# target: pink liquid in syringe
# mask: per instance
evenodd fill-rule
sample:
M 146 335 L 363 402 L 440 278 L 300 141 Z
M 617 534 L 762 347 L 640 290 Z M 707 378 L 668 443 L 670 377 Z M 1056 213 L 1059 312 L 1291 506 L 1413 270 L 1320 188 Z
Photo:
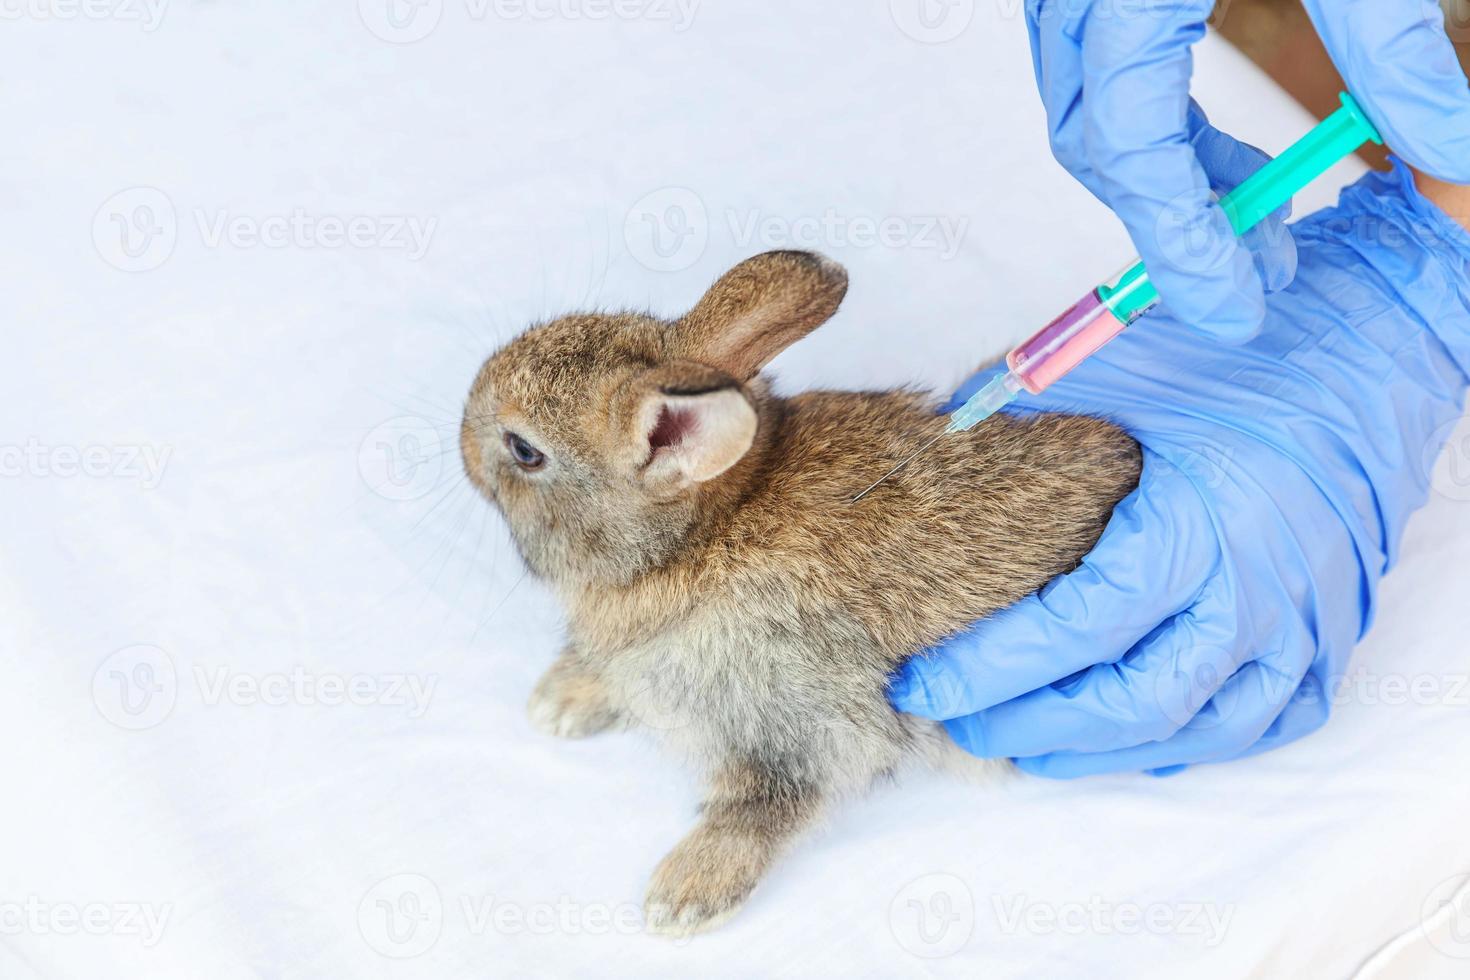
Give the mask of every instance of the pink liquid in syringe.
M 1119 333 L 1126 325 L 1111 312 L 1094 290 L 1085 295 L 1081 300 L 1012 351 L 1007 357 L 1007 363 L 1032 394 L 1038 394 Z

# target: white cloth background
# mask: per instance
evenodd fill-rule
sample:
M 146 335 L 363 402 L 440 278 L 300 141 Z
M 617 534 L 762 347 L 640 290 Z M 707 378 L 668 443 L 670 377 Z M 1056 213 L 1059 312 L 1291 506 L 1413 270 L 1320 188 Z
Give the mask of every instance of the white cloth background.
M 692 822 L 697 784 L 637 735 L 562 744 L 531 732 L 522 704 L 558 646 L 559 610 L 521 571 L 500 523 L 460 480 L 453 437 L 461 398 L 483 355 L 535 317 L 592 304 L 679 311 L 736 259 L 772 246 L 818 247 L 848 265 L 853 286 L 838 318 L 776 362 L 782 389 L 921 383 L 946 389 L 1129 256 L 1118 225 L 1050 160 L 1017 0 L 926 6 L 907 0 L 827 4 L 424 0 L 420 2 L 6 3 L 0 34 L 0 267 L 6 382 L 0 401 L 0 712 L 8 737 L 0 820 L 0 974 L 5 977 L 1072 976 L 1342 976 L 1433 907 L 1437 885 L 1470 869 L 1465 768 L 1470 751 L 1462 597 L 1470 543 L 1464 472 L 1445 468 L 1383 591 L 1380 617 L 1358 657 L 1373 690 L 1347 696 L 1327 730 L 1281 752 L 1163 780 L 1130 775 L 1063 784 L 1025 778 L 988 792 L 923 776 L 850 807 L 785 861 L 728 927 L 681 945 L 640 934 L 635 914 L 649 870 Z M 1197 93 L 1223 127 L 1279 151 L 1311 120 L 1214 38 L 1200 47 Z M 1415 946 L 1426 970 L 1463 975 L 1470 949 L 1451 932 Z M 1416 678 L 1429 694 L 1396 698 L 1373 678 Z M 1347 165 L 1307 197 L 1319 205 L 1357 171 Z

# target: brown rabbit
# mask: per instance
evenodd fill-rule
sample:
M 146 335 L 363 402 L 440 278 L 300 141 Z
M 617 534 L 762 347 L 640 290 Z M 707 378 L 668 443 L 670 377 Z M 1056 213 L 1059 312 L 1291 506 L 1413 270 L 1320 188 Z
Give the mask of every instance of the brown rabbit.
M 964 435 L 947 437 L 857 504 L 851 496 L 944 426 L 932 398 L 912 392 L 811 392 L 791 398 L 774 397 L 758 373 L 774 356 L 832 316 L 847 290 L 844 269 L 816 254 L 780 250 L 756 256 L 725 274 L 686 316 L 671 322 L 641 313 L 571 315 L 534 327 L 494 354 L 481 368 L 468 398 L 460 444 L 468 477 L 504 514 L 526 564 L 560 593 L 569 615 L 569 645 L 536 686 L 529 707 L 535 725 L 553 734 L 577 738 L 627 724 L 654 727 L 707 771 L 710 786 L 700 822 L 655 870 L 645 904 L 650 927 L 675 935 L 709 928 L 736 912 L 779 853 L 837 797 L 862 789 L 913 755 L 932 761 L 958 753 L 937 724 L 895 712 L 884 696 L 889 673 L 919 650 L 1026 595 L 1075 565 L 1097 540 L 1116 503 L 1135 487 L 1141 463 L 1137 444 L 1118 428 L 1095 418 L 1050 415 L 1022 421 L 998 415 Z

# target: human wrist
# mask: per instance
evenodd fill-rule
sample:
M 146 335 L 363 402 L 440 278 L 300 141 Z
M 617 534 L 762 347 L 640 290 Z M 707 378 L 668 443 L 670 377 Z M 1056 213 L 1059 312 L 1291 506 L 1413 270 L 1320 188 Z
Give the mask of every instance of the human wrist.
M 1435 205 L 1448 217 L 1463 228 L 1470 230 L 1470 185 L 1450 183 L 1413 169 L 1415 184 L 1420 194 Z

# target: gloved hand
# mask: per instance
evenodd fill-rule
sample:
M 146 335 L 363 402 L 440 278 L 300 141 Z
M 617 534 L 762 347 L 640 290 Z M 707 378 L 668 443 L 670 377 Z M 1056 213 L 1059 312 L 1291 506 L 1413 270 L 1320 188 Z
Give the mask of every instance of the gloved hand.
M 1013 403 L 1013 410 L 1078 412 L 1113 418 L 1145 448 L 1141 486 L 1120 504 L 1094 551 L 1073 571 L 1024 601 L 909 662 L 894 680 L 891 697 L 898 709 L 942 721 L 961 747 L 986 757 L 1016 757 L 1021 769 L 1046 776 L 1072 776 L 1120 770 L 1167 772 L 1183 764 L 1230 759 L 1288 742 L 1324 724 L 1334 683 L 1370 621 L 1376 584 L 1392 563 L 1406 520 L 1427 498 L 1430 465 L 1462 412 L 1470 363 L 1470 235 L 1418 193 L 1407 169 L 1369 175 L 1344 193 L 1340 204 L 1294 225 L 1300 264 L 1293 285 L 1269 297 L 1263 333 L 1240 347 L 1211 341 L 1156 310 L 1043 394 Z M 993 375 L 985 371 L 956 394 L 956 405 Z
M 1227 219 L 1210 197 L 1208 184 L 1187 137 L 1188 90 L 1192 67 L 1191 47 L 1203 34 L 1214 0 L 1026 0 L 1033 59 L 1056 158 L 1124 221 L 1163 300 L 1174 316 L 1221 339 L 1244 341 L 1258 331 L 1264 311 L 1263 292 L 1247 251 L 1237 248 Z M 1470 89 L 1444 31 L 1442 10 L 1431 0 L 1305 0 L 1314 22 L 1355 96 L 1391 146 L 1415 166 L 1445 180 L 1470 184 Z

